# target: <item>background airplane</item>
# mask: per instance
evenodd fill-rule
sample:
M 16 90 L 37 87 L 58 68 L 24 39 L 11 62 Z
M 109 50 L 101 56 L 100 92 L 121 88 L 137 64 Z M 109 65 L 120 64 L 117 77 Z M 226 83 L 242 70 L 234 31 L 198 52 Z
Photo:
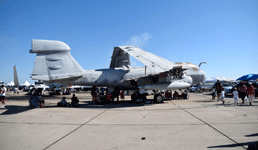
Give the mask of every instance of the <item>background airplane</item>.
M 32 39 L 32 47 L 29 53 L 37 53 L 31 78 L 34 80 L 40 80 L 48 82 L 57 83 L 78 85 L 101 86 L 107 86 L 110 93 L 115 89 L 130 90 L 153 90 L 158 91 L 163 90 L 185 89 L 193 84 L 197 84 L 205 80 L 206 76 L 205 72 L 203 71 L 197 66 L 191 63 L 184 62 L 176 63 L 172 62 L 136 47 L 130 46 L 123 46 L 115 47 L 113 53 L 109 69 L 84 70 L 70 54 L 70 47 L 66 44 L 60 41 L 42 40 L 36 40 Z M 144 67 L 131 68 L 130 56 L 134 57 L 145 65 Z M 160 93 L 156 92 L 154 96 L 154 100 L 160 102 L 162 101 L 162 97 Z M 143 94 L 139 93 L 131 100 L 139 99 L 146 100 L 146 98 Z

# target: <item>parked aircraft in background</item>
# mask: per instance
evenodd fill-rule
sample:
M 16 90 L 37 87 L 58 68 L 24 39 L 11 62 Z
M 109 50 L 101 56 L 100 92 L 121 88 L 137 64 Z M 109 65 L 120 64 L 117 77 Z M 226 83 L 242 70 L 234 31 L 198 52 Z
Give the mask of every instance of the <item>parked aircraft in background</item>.
M 6 85 L 7 84 L 2 81 L 0 81 L 0 86 L 4 85 L 5 87 Z
M 156 91 L 163 90 L 186 89 L 193 84 L 197 84 L 205 80 L 206 76 L 205 72 L 201 70 L 198 66 L 191 63 L 184 62 L 176 63 L 172 62 L 136 47 L 130 46 L 123 46 L 115 47 L 113 53 L 109 69 L 84 70 L 70 54 L 70 47 L 66 44 L 60 41 L 42 40 L 36 40 L 32 39 L 32 47 L 29 53 L 37 53 L 31 78 L 34 80 L 40 80 L 48 82 L 57 83 L 78 85 L 101 86 L 106 86 L 111 93 L 113 89 L 132 90 L 154 90 Z M 130 56 L 134 57 L 145 65 L 144 67 L 131 68 Z M 154 95 L 154 100 L 161 102 L 162 100 L 162 95 L 157 91 Z M 147 99 L 141 94 L 137 94 L 137 99 Z
M 14 71 L 14 82 L 11 81 L 11 82 L 6 85 L 6 88 L 8 88 L 14 91 L 15 93 L 18 92 L 18 89 L 20 85 L 18 80 L 17 69 L 16 71 L 16 66 L 13 67 Z

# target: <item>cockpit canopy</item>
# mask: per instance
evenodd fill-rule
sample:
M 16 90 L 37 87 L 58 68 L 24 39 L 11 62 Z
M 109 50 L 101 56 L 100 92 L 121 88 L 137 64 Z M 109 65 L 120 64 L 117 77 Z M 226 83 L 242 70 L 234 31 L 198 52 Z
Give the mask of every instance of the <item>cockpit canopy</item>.
M 174 63 L 183 67 L 187 67 L 184 65 L 186 64 L 191 68 L 196 71 L 199 70 L 199 67 L 196 65 L 192 63 L 186 62 L 176 62 Z

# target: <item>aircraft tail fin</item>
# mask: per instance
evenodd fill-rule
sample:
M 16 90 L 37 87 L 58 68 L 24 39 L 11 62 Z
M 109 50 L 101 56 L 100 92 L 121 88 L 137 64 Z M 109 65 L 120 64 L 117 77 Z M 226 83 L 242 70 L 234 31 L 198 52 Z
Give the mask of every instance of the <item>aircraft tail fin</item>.
M 62 42 L 58 41 L 46 40 L 37 40 L 33 39 L 32 42 L 32 48 L 29 53 L 37 53 L 36 57 L 33 70 L 31 77 L 34 80 L 50 81 L 55 80 L 68 78 L 74 76 L 78 76 L 78 73 L 80 73 L 84 70 L 72 56 L 71 57 L 70 51 L 70 47 L 66 44 Z
M 16 66 L 12 67 L 14 68 L 14 81 L 15 87 L 19 87 L 18 75 L 17 74 Z

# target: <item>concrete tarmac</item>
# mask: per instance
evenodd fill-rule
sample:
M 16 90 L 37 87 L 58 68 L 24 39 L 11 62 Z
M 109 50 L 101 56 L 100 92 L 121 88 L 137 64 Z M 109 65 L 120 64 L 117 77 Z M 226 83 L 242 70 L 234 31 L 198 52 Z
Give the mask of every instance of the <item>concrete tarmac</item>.
M 28 105 L 28 98 L 23 91 L 18 96 L 12 93 L 7 93 L 7 97 L 8 101 L 5 108 L 0 107 L 0 149 L 11 150 L 16 149 L 27 150 L 31 149 L 36 150 L 76 149 L 103 150 L 132 149 L 137 150 L 148 149 L 152 150 L 161 149 L 196 149 L 200 150 L 205 149 L 217 150 L 228 149 L 236 150 L 247 149 L 249 144 L 258 142 L 258 100 L 256 99 L 252 107 L 247 103 L 238 105 L 234 105 L 232 96 L 228 96 L 224 105 L 216 100 L 211 100 L 211 93 L 190 93 L 190 100 L 165 100 L 164 103 L 154 104 L 134 104 L 130 103 L 130 97 L 126 95 L 125 100 L 111 104 L 101 105 L 91 105 L 91 99 L 90 92 L 75 92 L 80 101 L 80 108 L 65 108 L 55 107 L 57 103 L 64 96 L 44 97 L 46 104 L 45 108 L 30 109 Z M 69 103 L 71 95 L 66 96 Z M 153 98 L 153 96 L 148 96 L 148 98 Z

